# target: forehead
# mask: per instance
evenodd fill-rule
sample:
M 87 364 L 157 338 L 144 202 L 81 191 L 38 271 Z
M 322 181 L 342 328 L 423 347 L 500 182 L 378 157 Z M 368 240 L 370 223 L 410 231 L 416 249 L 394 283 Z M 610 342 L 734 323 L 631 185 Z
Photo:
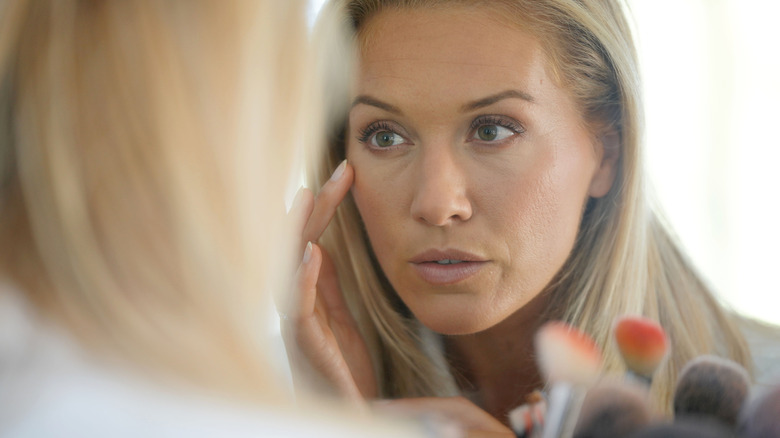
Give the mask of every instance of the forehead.
M 411 8 L 382 10 L 365 22 L 360 32 L 361 46 L 360 79 L 357 93 L 383 93 L 397 94 L 399 88 L 411 94 L 473 94 L 465 97 L 478 97 L 507 89 L 520 88 L 526 93 L 541 97 L 552 83 L 548 74 L 546 58 L 541 45 L 534 36 L 519 25 L 498 17 L 488 9 L 465 6 L 446 8 Z

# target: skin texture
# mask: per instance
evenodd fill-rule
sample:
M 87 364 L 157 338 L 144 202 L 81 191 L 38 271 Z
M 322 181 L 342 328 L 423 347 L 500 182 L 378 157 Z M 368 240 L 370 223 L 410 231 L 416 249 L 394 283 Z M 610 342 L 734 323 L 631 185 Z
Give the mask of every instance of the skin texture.
M 571 253 L 587 199 L 605 195 L 612 185 L 617 152 L 606 153 L 598 137 L 589 132 L 568 92 L 552 82 L 541 46 L 533 36 L 478 9 L 461 6 L 442 9 L 385 10 L 370 18 L 361 29 L 363 48 L 347 132 L 347 163 L 324 185 L 315 200 L 305 189 L 289 215 L 300 225 L 301 251 L 313 241 L 297 272 L 298 307 L 284 326 L 294 368 L 310 368 L 343 395 L 358 402 L 376 397 L 377 386 L 366 347 L 344 303 L 337 276 L 327 253 L 315 244 L 350 189 L 380 264 L 398 295 L 422 323 L 444 336 L 446 355 L 467 398 L 400 399 L 384 404 L 402 410 L 409 407 L 438 413 L 459 423 L 469 436 L 515 436 L 507 427 L 506 412 L 525 402 L 525 396 L 543 385 L 534 361 L 532 340 L 547 302 L 542 292 Z M 421 271 L 420 253 L 435 251 L 422 258 L 460 259 L 452 254 L 477 260 L 468 266 L 469 275 L 433 281 Z
M 453 335 L 477 333 L 495 326 L 517 312 L 538 295 L 564 263 L 573 246 L 587 197 L 605 195 L 611 168 L 602 165 L 602 148 L 587 130 L 571 97 L 548 76 L 545 57 L 540 44 L 529 34 L 495 20 L 477 9 L 440 9 L 384 11 L 367 22 L 369 44 L 362 53 L 355 103 L 350 113 L 347 156 L 355 171 L 353 194 L 380 265 L 399 296 L 422 323 L 438 333 Z M 429 249 L 466 251 L 482 261 L 480 270 L 463 281 L 441 285 L 425 281 L 410 260 Z M 499 141 L 483 141 L 474 130 L 499 125 Z M 473 103 L 510 90 L 519 92 L 475 109 Z M 370 143 L 389 138 L 397 145 L 382 149 Z

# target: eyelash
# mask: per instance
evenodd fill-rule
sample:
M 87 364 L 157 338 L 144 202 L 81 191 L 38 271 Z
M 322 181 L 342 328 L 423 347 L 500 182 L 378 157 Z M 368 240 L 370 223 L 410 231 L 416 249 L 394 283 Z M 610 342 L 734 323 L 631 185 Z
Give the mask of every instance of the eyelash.
M 515 121 L 502 116 L 494 115 L 485 115 L 477 118 L 473 121 L 470 127 L 470 132 L 474 134 L 479 127 L 489 125 L 496 125 L 508 129 L 517 134 L 522 134 L 526 131 L 522 125 Z
M 397 133 L 397 129 L 393 129 L 393 128 L 388 122 L 384 121 L 379 121 L 370 124 L 364 128 L 359 131 L 358 140 L 362 143 L 367 143 L 374 134 L 385 131 L 392 132 L 397 135 L 401 135 Z
M 522 134 L 526 131 L 522 125 L 515 121 L 502 116 L 494 115 L 485 115 L 476 118 L 471 124 L 469 131 L 472 136 L 479 127 L 487 125 L 496 125 L 508 129 L 517 134 Z M 398 133 L 398 129 L 386 121 L 377 121 L 359 130 L 357 140 L 363 144 L 367 144 L 373 135 L 379 132 L 391 132 L 402 137 L 405 137 Z

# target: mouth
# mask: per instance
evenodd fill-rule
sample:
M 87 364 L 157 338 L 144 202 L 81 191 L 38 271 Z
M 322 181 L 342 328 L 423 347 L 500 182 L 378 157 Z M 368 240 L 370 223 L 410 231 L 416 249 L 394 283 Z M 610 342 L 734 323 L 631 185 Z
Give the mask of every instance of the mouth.
M 438 260 L 434 262 L 440 265 L 447 265 L 463 263 L 465 262 L 462 260 L 446 259 L 442 259 L 444 260 Z
M 428 250 L 408 260 L 419 276 L 425 281 L 433 285 L 444 285 L 455 284 L 466 280 L 475 275 L 489 262 L 486 258 L 473 254 L 457 250 Z

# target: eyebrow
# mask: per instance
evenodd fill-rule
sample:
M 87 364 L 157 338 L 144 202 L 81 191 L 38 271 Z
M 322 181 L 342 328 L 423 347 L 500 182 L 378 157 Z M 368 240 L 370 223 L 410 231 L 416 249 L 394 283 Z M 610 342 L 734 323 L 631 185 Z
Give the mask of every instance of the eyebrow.
M 510 98 L 517 98 L 532 103 L 535 101 L 532 95 L 522 91 L 511 89 L 465 104 L 461 109 L 464 112 L 471 111 L 489 106 L 502 100 Z
M 378 99 L 365 95 L 360 95 L 355 98 L 352 103 L 351 107 L 355 107 L 356 105 L 361 104 L 377 107 L 378 108 L 397 115 L 402 115 L 400 109 L 388 103 L 382 101 Z
M 522 91 L 511 89 L 468 103 L 462 106 L 461 111 L 466 112 L 486 107 L 505 99 L 512 98 L 517 98 L 532 103 L 535 101 L 532 95 Z M 402 112 L 399 108 L 368 95 L 359 95 L 353 101 L 351 106 L 352 108 L 360 104 L 372 106 L 401 116 Z

